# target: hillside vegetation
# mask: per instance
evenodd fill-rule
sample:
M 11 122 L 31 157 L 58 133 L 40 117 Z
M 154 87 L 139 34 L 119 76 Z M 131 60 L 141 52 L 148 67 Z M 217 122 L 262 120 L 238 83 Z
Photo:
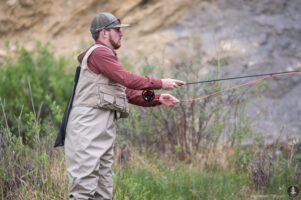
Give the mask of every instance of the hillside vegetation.
M 156 108 L 145 108 L 131 107 L 131 114 L 129 118 L 118 122 L 118 137 L 115 149 L 114 182 L 115 199 L 242 199 L 246 199 L 261 194 L 267 195 L 286 196 L 287 186 L 300 184 L 300 157 L 301 153 L 300 144 L 296 142 L 290 146 L 278 143 L 274 145 L 266 146 L 261 138 L 252 129 L 251 122 L 244 112 L 247 99 L 245 94 L 241 91 L 237 91 L 226 97 L 216 95 L 206 100 L 179 104 L 172 109 L 160 107 Z M 32 52 L 19 46 L 16 58 L 5 58 L 5 62 L 0 69 L 0 104 L 1 108 L 0 123 L 0 196 L 4 199 L 66 199 L 68 194 L 68 181 L 65 166 L 64 153 L 62 148 L 53 149 L 53 146 L 62 114 L 71 91 L 73 73 L 67 72 L 73 70 L 74 63 L 65 58 L 57 58 L 49 46 L 38 43 Z M 217 83 L 208 85 L 202 91 L 198 87 L 186 89 L 186 94 L 181 90 L 174 91 L 174 95 L 181 99 L 188 98 L 196 94 L 201 95 L 222 89 L 221 85 Z M 163 76 L 162 72 L 158 72 L 157 67 L 145 64 L 138 73 L 149 75 Z M 194 70 L 198 69 L 191 66 L 192 71 L 179 74 L 180 69 L 171 71 L 171 76 L 186 78 L 195 76 Z M 251 136 L 257 139 L 253 146 L 241 146 L 242 139 Z M 258 85 L 246 91 L 253 92 L 258 91 L 263 85 Z M 227 122 L 231 115 L 235 115 L 236 123 Z M 228 138 L 226 143 L 219 143 L 224 136 Z M 131 71 L 129 62 L 124 61 L 124 65 Z

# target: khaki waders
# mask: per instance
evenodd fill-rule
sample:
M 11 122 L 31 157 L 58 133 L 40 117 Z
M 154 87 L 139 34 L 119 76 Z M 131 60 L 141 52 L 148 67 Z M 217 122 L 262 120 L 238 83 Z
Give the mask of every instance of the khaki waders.
M 119 117 L 127 117 L 129 112 L 128 103 L 125 92 L 125 87 L 117 83 L 113 82 L 102 74 L 96 74 L 89 70 L 87 64 L 87 60 L 91 53 L 97 48 L 108 48 L 101 45 L 93 45 L 87 52 L 81 64 L 81 71 L 73 103 L 73 107 L 70 113 L 67 126 L 65 144 L 66 166 L 69 178 L 69 196 L 70 200 L 86 200 L 90 199 L 101 200 L 111 200 L 113 197 L 113 184 L 111 167 L 113 163 L 113 146 L 116 135 L 115 122 Z
M 69 179 L 70 200 L 86 200 L 90 199 L 101 200 L 112 200 L 113 187 L 111 167 L 113 163 L 113 146 L 116 134 L 115 123 L 115 111 L 85 107 L 75 107 L 71 111 L 67 128 L 67 134 L 65 142 L 66 162 Z

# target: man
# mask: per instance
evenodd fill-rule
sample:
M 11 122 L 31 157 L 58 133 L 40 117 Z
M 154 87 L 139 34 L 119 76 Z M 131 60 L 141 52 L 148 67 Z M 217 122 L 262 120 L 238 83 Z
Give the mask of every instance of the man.
M 99 13 L 91 22 L 90 30 L 95 41 L 95 44 L 78 57 L 81 64 L 81 71 L 67 127 L 65 145 L 66 163 L 69 180 L 70 199 L 82 200 L 87 199 L 108 200 L 113 198 L 113 184 L 111 168 L 113 161 L 113 146 L 116 134 L 115 125 L 115 121 L 119 118 L 127 117 L 129 113 L 128 102 L 136 105 L 145 106 L 156 106 L 162 104 L 169 107 L 173 106 L 180 101 L 169 94 L 155 94 L 155 99 L 149 102 L 145 101 L 142 95 L 142 91 L 146 89 L 159 89 L 170 90 L 185 84 L 185 82 L 171 79 L 160 79 L 132 74 L 125 69 L 119 62 L 115 51 L 121 46 L 122 33 L 120 28 L 130 26 L 126 24 L 121 24 L 120 20 L 110 13 Z

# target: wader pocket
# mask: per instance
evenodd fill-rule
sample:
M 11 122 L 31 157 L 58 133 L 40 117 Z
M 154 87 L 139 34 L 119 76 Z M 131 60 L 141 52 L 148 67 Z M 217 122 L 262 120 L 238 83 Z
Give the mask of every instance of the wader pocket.
M 115 110 L 120 112 L 122 118 L 126 117 L 128 116 L 129 110 L 127 106 L 127 100 L 121 97 L 116 97 L 112 95 L 104 93 L 100 93 L 100 98 L 99 107 L 111 110 Z
M 125 99 L 117 97 L 116 100 L 116 106 L 121 109 L 124 110 L 125 110 Z
M 101 107 L 113 110 L 121 111 L 125 111 L 126 109 L 125 99 L 120 97 L 116 97 L 112 95 L 103 93 L 104 94 L 100 94 L 100 107 Z
M 106 94 L 102 94 L 104 95 L 103 98 L 104 96 L 104 100 L 106 103 L 113 104 L 115 103 L 115 97 L 111 95 Z

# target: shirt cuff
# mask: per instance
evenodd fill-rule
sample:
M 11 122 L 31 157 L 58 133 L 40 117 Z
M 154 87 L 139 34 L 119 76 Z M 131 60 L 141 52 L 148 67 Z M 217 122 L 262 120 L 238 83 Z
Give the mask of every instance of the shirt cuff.
M 151 82 L 152 86 L 152 89 L 162 89 L 162 80 L 157 78 L 152 78 Z
M 159 101 L 161 94 L 160 93 L 155 93 L 155 101 L 157 102 L 156 105 L 160 105 L 163 104 Z

